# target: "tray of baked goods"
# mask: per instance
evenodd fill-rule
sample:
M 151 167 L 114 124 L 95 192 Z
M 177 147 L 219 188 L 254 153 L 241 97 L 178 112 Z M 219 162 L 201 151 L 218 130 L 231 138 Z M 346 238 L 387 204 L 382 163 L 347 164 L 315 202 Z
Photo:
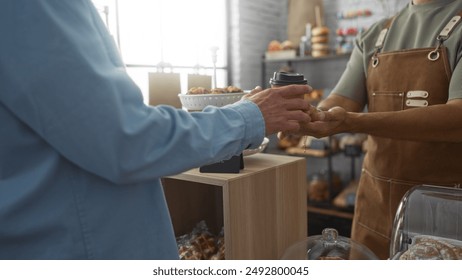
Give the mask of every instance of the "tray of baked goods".
M 413 188 L 403 197 L 396 214 L 393 227 L 390 251 L 390 259 L 399 260 L 462 260 L 462 189 L 428 185 L 420 185 Z

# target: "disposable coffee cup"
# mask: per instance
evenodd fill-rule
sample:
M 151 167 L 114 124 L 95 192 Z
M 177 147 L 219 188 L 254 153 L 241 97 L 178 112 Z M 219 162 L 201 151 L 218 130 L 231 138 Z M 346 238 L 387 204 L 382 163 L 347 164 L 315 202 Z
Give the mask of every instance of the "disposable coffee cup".
M 280 72 L 274 72 L 273 76 L 270 80 L 269 82 L 272 88 L 290 85 L 297 84 L 301 85 L 305 85 L 307 84 L 307 80 L 305 79 L 303 74 L 298 73 Z

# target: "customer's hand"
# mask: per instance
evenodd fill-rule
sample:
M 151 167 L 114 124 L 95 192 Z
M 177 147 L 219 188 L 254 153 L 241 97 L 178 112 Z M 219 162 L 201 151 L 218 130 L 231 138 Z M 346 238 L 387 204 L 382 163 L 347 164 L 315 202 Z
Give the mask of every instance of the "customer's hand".
M 302 123 L 310 122 L 310 111 L 312 107 L 308 101 L 304 99 L 304 94 L 312 92 L 312 87 L 305 85 L 291 85 L 283 87 L 263 90 L 258 87 L 242 98 L 254 102 L 260 109 L 265 120 L 266 136 L 281 131 L 295 132 L 299 131 Z

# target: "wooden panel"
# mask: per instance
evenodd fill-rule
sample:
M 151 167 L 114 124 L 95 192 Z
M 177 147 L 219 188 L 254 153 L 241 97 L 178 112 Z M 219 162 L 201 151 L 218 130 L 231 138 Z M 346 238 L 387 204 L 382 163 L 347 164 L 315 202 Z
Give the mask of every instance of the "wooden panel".
M 278 176 L 277 175 L 278 180 L 277 184 L 279 193 L 278 196 L 278 208 L 279 218 L 278 225 L 282 225 L 278 227 L 279 232 L 278 236 L 280 236 L 278 246 L 278 258 L 282 257 L 282 255 L 287 247 L 307 236 L 307 222 L 306 199 L 307 195 L 306 180 L 306 162 L 303 158 L 303 160 L 292 165 L 288 168 L 277 168 Z
M 204 220 L 213 234 L 218 235 L 224 224 L 223 219 L 223 199 L 222 188 L 217 186 L 202 184 L 180 180 L 164 178 L 163 181 L 164 191 L 166 196 L 169 209 L 176 236 L 184 235 L 191 232 L 198 222 Z
M 227 253 L 233 256 L 234 259 L 265 259 L 273 257 L 277 259 L 277 238 L 278 226 L 276 191 L 276 174 L 273 169 L 272 172 L 263 172 L 254 174 L 254 176 L 244 178 L 236 182 L 232 182 L 224 189 L 225 221 L 225 241 Z
M 279 259 L 288 246 L 304 238 L 307 233 L 306 195 L 305 182 L 305 162 L 301 161 L 296 163 L 267 169 L 238 181 L 230 182 L 224 193 L 225 217 L 225 239 L 230 246 L 225 247 L 235 259 Z

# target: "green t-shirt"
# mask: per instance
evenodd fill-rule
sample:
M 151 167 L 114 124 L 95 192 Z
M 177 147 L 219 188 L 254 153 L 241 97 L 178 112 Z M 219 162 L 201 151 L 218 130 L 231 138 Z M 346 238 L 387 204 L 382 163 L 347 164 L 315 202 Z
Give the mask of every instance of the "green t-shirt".
M 433 47 L 437 46 L 437 36 L 451 19 L 462 11 L 462 1 L 456 0 L 436 0 L 426 4 L 414 5 L 410 3 L 397 14 L 390 28 L 386 38 L 381 52 L 420 48 Z M 384 19 L 371 26 L 368 30 L 357 37 L 355 41 L 355 47 L 345 70 L 336 86 L 332 92 L 354 100 L 364 105 L 367 101 L 367 95 L 366 82 L 368 65 L 373 54 L 375 45 L 379 34 L 384 27 L 387 19 Z M 449 88 L 449 99 L 462 98 L 462 65 L 459 61 L 462 55 L 462 21 L 455 28 L 448 39 L 444 43 L 448 50 L 448 57 L 450 66 L 453 72 Z

